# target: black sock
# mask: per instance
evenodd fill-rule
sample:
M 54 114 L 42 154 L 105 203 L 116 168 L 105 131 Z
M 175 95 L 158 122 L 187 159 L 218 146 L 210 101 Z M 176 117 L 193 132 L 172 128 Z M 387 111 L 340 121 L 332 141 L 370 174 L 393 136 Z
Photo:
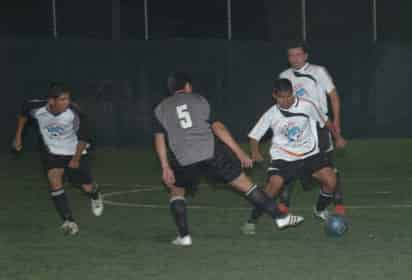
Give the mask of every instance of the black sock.
M 256 224 L 258 219 L 262 216 L 264 212 L 263 209 L 254 207 L 251 212 L 250 215 L 249 220 L 248 218 L 248 223 Z
M 334 196 L 333 194 L 324 192 L 321 189 L 316 206 L 316 210 L 318 211 L 322 211 L 325 210 L 332 201 Z
M 97 200 L 99 195 L 98 186 L 96 183 L 92 183 L 93 187 L 92 191 L 89 193 L 86 194 L 92 199 L 95 200 Z
M 274 219 L 278 218 L 279 217 L 283 215 L 279 212 L 279 211 L 275 202 L 261 189 L 256 186 L 258 185 L 255 185 L 250 188 L 248 192 L 245 193 L 246 197 L 255 207 L 256 208 L 268 214 Z
M 170 200 L 170 209 L 171 211 L 177 227 L 178 231 L 180 237 L 183 237 L 189 234 L 188 226 L 187 221 L 186 207 L 185 198 L 183 197 L 175 197 Z
M 50 193 L 53 201 L 55 205 L 57 211 L 59 215 L 63 221 L 67 220 L 72 221 L 74 220 L 72 216 L 72 214 L 71 210 L 69 206 L 68 200 L 63 188 L 59 188 L 59 189 L 51 191 Z

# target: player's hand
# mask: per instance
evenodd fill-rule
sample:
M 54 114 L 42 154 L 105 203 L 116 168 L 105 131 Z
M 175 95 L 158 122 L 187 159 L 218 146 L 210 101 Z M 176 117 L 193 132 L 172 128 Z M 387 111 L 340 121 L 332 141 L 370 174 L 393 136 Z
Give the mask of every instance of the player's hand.
M 162 169 L 162 179 L 163 181 L 167 186 L 174 185 L 176 181 L 175 178 L 175 176 L 173 171 L 170 167 L 166 167 Z
M 253 166 L 253 161 L 247 154 L 243 153 L 238 156 L 238 157 L 241 163 L 243 169 L 244 168 L 252 168 Z
M 14 140 L 13 138 L 12 147 L 15 151 L 19 152 L 21 151 L 23 147 L 22 145 L 22 141 L 21 137 L 16 137 Z
M 347 143 L 347 142 L 343 137 L 339 137 L 335 139 L 335 145 L 337 149 L 344 149 L 346 147 Z
M 68 166 L 70 168 L 75 169 L 79 168 L 80 164 L 80 161 L 78 159 L 72 158 L 69 163 Z

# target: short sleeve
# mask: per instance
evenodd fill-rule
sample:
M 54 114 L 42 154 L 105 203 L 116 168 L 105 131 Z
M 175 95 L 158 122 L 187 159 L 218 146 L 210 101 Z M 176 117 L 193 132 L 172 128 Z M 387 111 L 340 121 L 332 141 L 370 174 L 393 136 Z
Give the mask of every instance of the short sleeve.
M 252 129 L 248 135 L 248 137 L 254 139 L 258 141 L 262 140 L 261 139 L 265 134 L 271 126 L 272 123 L 275 116 L 275 106 L 272 107 L 272 108 L 265 112 Z
M 164 128 L 159 119 L 158 114 L 157 112 L 159 107 L 157 107 L 153 112 L 151 122 L 151 127 L 153 134 L 161 133 L 165 134 L 166 132 Z
M 326 69 L 327 68 L 321 67 L 320 66 L 318 76 L 320 85 L 321 85 L 324 90 L 328 93 L 330 93 L 334 88 L 335 90 L 335 85 L 332 78 Z
M 35 99 L 31 99 L 33 100 L 27 100 L 22 104 L 20 112 L 20 115 L 24 116 L 28 118 L 34 117 L 33 116 L 33 112 L 37 109 L 41 107 L 46 105 L 47 101 L 43 100 Z

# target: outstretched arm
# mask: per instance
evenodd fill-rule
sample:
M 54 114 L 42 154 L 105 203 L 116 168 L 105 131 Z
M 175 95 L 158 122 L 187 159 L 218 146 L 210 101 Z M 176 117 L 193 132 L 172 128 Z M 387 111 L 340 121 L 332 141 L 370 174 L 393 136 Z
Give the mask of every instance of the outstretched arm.
M 23 149 L 22 142 L 22 134 L 25 126 L 28 120 L 28 118 L 27 117 L 23 115 L 19 115 L 17 120 L 17 124 L 14 142 L 13 144 L 13 148 L 17 151 L 21 151 L 22 147 Z
M 238 144 L 224 125 L 224 124 L 219 121 L 214 121 L 211 127 L 215 135 L 232 150 L 237 157 L 241 162 L 242 163 L 242 167 L 248 168 L 253 166 L 253 162 L 250 158 L 242 149 Z

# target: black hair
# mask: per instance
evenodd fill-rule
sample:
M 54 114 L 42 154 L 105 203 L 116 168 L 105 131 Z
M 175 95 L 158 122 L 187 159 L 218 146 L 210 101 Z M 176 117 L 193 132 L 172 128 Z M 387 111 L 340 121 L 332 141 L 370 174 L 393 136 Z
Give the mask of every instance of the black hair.
M 280 78 L 282 79 L 279 79 L 275 80 L 273 90 L 274 93 L 276 94 L 280 92 L 293 92 L 293 87 L 291 82 L 289 81 L 291 80 Z
M 192 84 L 192 81 L 190 77 L 187 73 L 183 72 L 175 72 L 171 74 L 170 74 L 168 78 L 167 85 L 170 92 L 173 93 L 179 90 L 183 90 L 187 83 Z
M 308 53 L 309 49 L 307 43 L 306 43 L 302 41 L 296 40 L 297 41 L 292 41 L 288 42 L 287 46 L 287 50 L 294 48 L 300 48 L 305 52 L 303 53 Z
M 71 89 L 68 86 L 61 83 L 54 82 L 50 84 L 49 90 L 47 98 L 57 98 L 63 94 L 66 93 L 71 93 Z

